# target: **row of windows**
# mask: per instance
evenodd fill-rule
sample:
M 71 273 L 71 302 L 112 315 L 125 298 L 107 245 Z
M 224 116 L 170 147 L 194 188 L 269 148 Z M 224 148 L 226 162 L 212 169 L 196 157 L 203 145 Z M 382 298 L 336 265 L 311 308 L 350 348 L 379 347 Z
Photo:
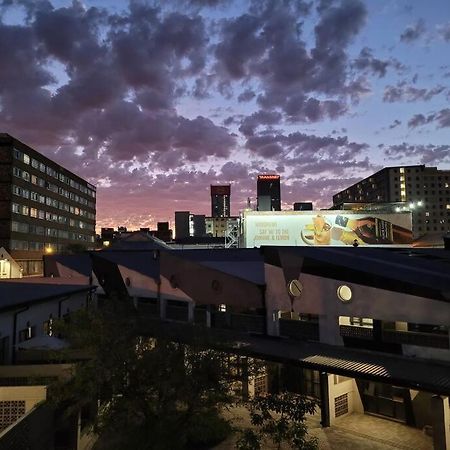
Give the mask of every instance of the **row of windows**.
M 58 243 L 60 244 L 39 242 L 23 240 L 11 240 L 11 244 L 10 246 L 11 250 L 39 251 L 42 251 L 47 248 L 51 249 L 53 251 L 58 252 L 64 250 L 67 244 Z M 94 243 L 94 237 L 80 234 L 73 233 L 69 233 L 69 239 L 89 243 Z
M 81 204 L 86 205 L 94 209 L 95 207 L 95 203 L 87 199 L 65 189 L 60 187 L 34 175 L 30 175 L 30 173 L 14 166 L 13 171 L 13 175 L 24 180 L 33 184 L 49 190 L 53 192 L 75 201 Z
M 89 219 L 95 220 L 95 214 L 77 207 L 72 206 L 48 196 L 44 196 L 36 192 L 30 191 L 19 186 L 13 185 L 12 189 L 14 194 L 33 201 L 64 210 L 73 214 L 78 215 L 85 217 Z
M 11 229 L 13 232 L 17 232 L 30 234 L 34 234 L 42 236 L 49 236 L 61 238 L 65 239 L 69 239 L 69 232 L 66 230 L 60 230 L 52 228 L 34 225 L 20 222 L 12 221 L 11 224 Z
M 93 231 L 95 230 L 95 225 L 84 222 L 80 220 L 76 219 L 69 218 L 65 216 L 56 214 L 50 212 L 27 206 L 15 203 L 12 203 L 11 209 L 13 213 L 19 214 L 30 217 L 59 223 L 82 229 Z
M 70 186 L 75 189 L 79 190 L 83 193 L 91 197 L 95 198 L 96 196 L 95 187 L 91 185 L 85 186 L 81 184 L 67 176 L 42 163 L 33 158 L 17 149 L 14 148 L 14 158 L 25 163 L 42 172 Z

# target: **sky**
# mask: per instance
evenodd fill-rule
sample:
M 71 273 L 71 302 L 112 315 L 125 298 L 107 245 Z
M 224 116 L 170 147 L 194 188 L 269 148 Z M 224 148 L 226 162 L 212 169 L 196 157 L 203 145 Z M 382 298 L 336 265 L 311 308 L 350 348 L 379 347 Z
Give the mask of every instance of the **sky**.
M 256 204 L 256 176 L 263 173 L 281 174 L 282 209 L 292 209 L 293 202 L 312 201 L 317 209 L 331 206 L 333 194 L 386 166 L 424 164 L 450 170 L 450 2 L 446 0 L 247 0 L 170 0 L 159 1 L 82 0 L 0 0 L 0 132 L 7 132 L 97 186 L 97 227 L 156 227 L 156 221 L 174 221 L 174 210 L 188 210 L 196 214 L 210 214 L 210 184 L 231 184 L 231 208 L 234 215 L 246 207 L 248 197 Z

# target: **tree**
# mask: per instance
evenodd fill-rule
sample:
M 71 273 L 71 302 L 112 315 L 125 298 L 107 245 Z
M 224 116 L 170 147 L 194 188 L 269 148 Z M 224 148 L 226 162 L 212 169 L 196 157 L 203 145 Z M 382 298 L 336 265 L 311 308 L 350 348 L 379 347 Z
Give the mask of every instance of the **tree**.
M 99 402 L 98 414 L 92 416 L 91 430 L 98 435 L 97 449 L 116 449 L 131 448 L 141 450 L 172 450 L 188 448 L 199 448 L 204 444 L 222 440 L 232 428 L 220 415 L 220 408 L 232 403 L 226 371 L 222 367 L 223 356 L 220 352 L 209 349 L 197 342 L 187 345 L 169 341 L 159 337 L 155 339 L 136 336 L 135 312 L 130 303 L 118 300 L 107 302 L 101 309 L 74 312 L 67 323 L 60 323 L 57 330 L 76 348 L 84 349 L 88 358 L 75 364 L 73 374 L 68 382 L 54 386 L 52 393 L 58 404 L 65 404 L 68 414 L 83 407 L 87 398 Z
M 317 439 L 308 437 L 307 428 L 305 422 L 306 414 L 313 414 L 317 404 L 316 400 L 301 395 L 288 392 L 283 393 L 257 397 L 249 402 L 250 417 L 253 428 L 242 430 L 236 445 L 238 450 L 258 450 L 264 447 L 264 441 L 271 440 L 280 449 L 283 442 L 296 449 L 303 450 L 312 450 L 318 448 L 318 444 Z

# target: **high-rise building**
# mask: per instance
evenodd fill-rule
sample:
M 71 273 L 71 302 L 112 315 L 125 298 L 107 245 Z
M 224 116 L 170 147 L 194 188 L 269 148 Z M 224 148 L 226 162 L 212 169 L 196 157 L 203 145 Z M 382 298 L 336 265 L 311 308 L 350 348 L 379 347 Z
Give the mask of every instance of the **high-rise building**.
M 185 239 L 191 237 L 206 237 L 206 228 L 205 215 L 197 215 L 193 214 L 189 211 L 175 211 L 175 239 Z
M 280 180 L 280 176 L 273 174 L 266 174 L 262 175 L 258 175 L 257 182 L 257 211 L 280 211 L 281 209 Z
M 295 202 L 293 205 L 293 210 L 296 211 L 311 211 L 313 210 L 313 206 L 312 202 Z
M 450 231 L 450 170 L 439 170 L 435 167 L 427 167 L 423 165 L 387 167 L 334 195 L 333 200 L 333 208 L 338 209 L 347 203 L 398 203 L 411 210 L 414 238 L 431 233 L 445 233 Z
M 4 247 L 21 266 L 24 275 L 42 274 L 42 258 L 44 253 L 56 253 L 77 243 L 89 249 L 95 245 L 96 188 L 84 180 L 8 134 L 0 133 L 0 247 Z
M 230 199 L 231 185 L 210 185 L 211 193 L 211 217 L 230 217 Z

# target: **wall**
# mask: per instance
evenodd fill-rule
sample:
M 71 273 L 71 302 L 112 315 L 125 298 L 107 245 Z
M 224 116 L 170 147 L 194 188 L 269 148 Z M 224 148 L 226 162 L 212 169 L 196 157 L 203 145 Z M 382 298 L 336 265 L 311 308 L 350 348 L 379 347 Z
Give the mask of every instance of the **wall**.
M 0 387 L 0 401 L 23 400 L 25 401 L 25 411 L 26 413 L 32 409 L 36 404 L 46 399 L 47 394 L 47 390 L 46 386 L 8 386 L 6 387 Z
M 360 413 L 364 413 L 364 410 L 355 379 L 346 379 L 343 377 L 335 375 L 328 375 L 329 400 L 330 418 L 330 424 L 332 425 L 336 422 L 335 409 L 335 398 L 344 394 L 348 394 L 348 414 L 355 412 Z M 335 384 L 335 379 L 344 379 L 346 380 Z

